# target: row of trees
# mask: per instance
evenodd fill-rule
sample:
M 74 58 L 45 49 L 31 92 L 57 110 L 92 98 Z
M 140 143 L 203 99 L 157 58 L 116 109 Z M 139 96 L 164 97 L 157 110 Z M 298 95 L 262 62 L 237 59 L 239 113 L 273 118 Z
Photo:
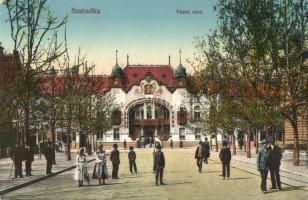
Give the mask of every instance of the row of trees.
M 206 130 L 216 133 L 218 128 L 233 133 L 235 128 L 240 128 L 248 134 L 250 129 L 263 126 L 267 137 L 269 128 L 274 129 L 282 124 L 284 119 L 288 119 L 293 128 L 294 138 L 293 165 L 299 165 L 298 117 L 302 115 L 307 108 L 307 71 L 302 58 L 304 51 L 308 20 L 307 5 L 303 0 L 253 0 L 249 1 L 233 0 L 219 0 L 216 8 L 218 15 L 218 27 L 205 37 L 198 37 L 195 41 L 196 54 L 192 62 L 196 69 L 195 77 L 199 90 L 203 89 L 210 98 L 210 115 L 205 119 L 207 125 Z M 248 138 L 248 145 L 251 145 Z
M 70 147 L 72 128 L 85 132 L 87 136 L 94 133 L 106 131 L 110 126 L 109 121 L 110 112 L 112 108 L 112 96 L 99 92 L 99 85 L 93 74 L 94 65 L 89 65 L 80 50 L 72 62 L 70 58 L 66 35 L 66 24 L 68 21 L 68 16 L 60 19 L 52 14 L 48 6 L 47 0 L 11 0 L 9 1 L 4 1 L 1 6 L 5 6 L 8 13 L 8 17 L 7 21 L 10 25 L 13 48 L 15 60 L 12 64 L 12 71 L 14 66 L 19 65 L 14 81 L 10 82 L 9 87 L 0 90 L 1 98 L 6 101 L 1 101 L 0 110 L 5 112 L 0 112 L 0 119 L 2 125 L 12 124 L 12 122 L 17 122 L 22 126 L 20 142 L 23 145 L 33 146 L 33 140 L 31 136 L 31 129 L 35 118 L 48 123 L 48 127 L 52 136 L 53 147 L 55 148 L 55 137 L 56 127 L 62 127 L 66 129 L 68 133 L 67 145 L 68 149 L 68 159 L 70 159 Z M 88 149 L 90 153 L 92 149 Z

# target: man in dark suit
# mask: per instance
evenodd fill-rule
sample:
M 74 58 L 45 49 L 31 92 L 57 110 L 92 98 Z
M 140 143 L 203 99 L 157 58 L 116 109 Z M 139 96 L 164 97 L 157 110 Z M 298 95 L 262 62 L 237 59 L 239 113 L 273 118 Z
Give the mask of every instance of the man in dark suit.
M 11 157 L 14 163 L 15 174 L 14 172 L 15 177 L 16 179 L 19 175 L 20 178 L 23 178 L 22 169 L 23 152 L 22 146 L 21 148 L 19 145 L 16 145 L 13 149 L 11 153 Z
M 220 151 L 219 157 L 222 163 L 222 175 L 224 180 L 225 180 L 226 175 L 228 180 L 230 176 L 230 169 L 231 153 L 230 149 L 227 145 L 229 144 L 225 141 L 223 141 L 223 146 Z
M 52 147 L 52 143 L 53 142 L 49 141 L 46 148 L 44 148 L 44 155 L 46 159 L 47 163 L 46 169 L 46 173 L 47 175 L 52 174 L 52 165 L 55 158 L 55 156 L 54 151 Z
M 26 175 L 27 176 L 32 176 L 31 172 L 32 170 L 31 166 L 33 161 L 34 161 L 34 153 L 32 149 L 28 146 L 26 146 L 25 151 L 25 156 L 26 154 L 25 159 Z
M 270 148 L 269 155 L 269 166 L 271 178 L 272 186 L 271 190 L 272 189 L 277 189 L 276 184 L 277 182 L 278 189 L 281 190 L 282 190 L 281 186 L 279 170 L 281 161 L 282 155 L 280 148 L 277 146 L 273 140 L 271 140 L 269 150 Z
M 267 148 L 267 144 L 266 140 L 262 140 L 264 141 L 261 141 L 262 147 L 259 152 L 257 156 L 257 169 L 260 173 L 262 181 L 261 182 L 261 189 L 264 194 L 266 191 L 266 181 L 268 173 L 269 165 L 268 167 L 269 155 L 269 149 Z
M 110 159 L 112 163 L 113 168 L 112 171 L 112 179 L 119 179 L 118 174 L 118 173 L 120 162 L 119 152 L 117 148 L 118 148 L 118 145 L 117 144 L 113 144 L 113 148 L 114 148 L 112 152 L 111 151 Z
M 202 168 L 202 162 L 204 158 L 205 152 L 203 147 L 202 146 L 202 141 L 199 141 L 199 144 L 197 148 L 196 147 L 195 156 L 196 162 L 198 169 L 198 170 L 201 174 Z
M 156 182 L 156 186 L 158 186 L 158 178 L 160 178 L 160 185 L 164 185 L 163 180 L 162 182 L 163 176 L 163 172 L 165 165 L 165 161 L 164 154 L 161 150 L 161 145 L 158 143 L 156 146 L 156 150 L 154 154 L 154 168 L 156 173 L 155 178 Z
M 206 138 L 205 136 L 205 140 L 203 144 L 202 145 L 204 153 L 204 163 L 208 164 L 208 159 L 210 156 L 210 146 L 208 140 L 207 136 Z

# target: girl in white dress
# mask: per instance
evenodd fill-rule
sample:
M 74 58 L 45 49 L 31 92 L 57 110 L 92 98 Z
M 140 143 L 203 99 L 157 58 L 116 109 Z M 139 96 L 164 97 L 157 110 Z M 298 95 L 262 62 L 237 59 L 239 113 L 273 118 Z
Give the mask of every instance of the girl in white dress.
M 86 155 L 84 153 L 84 148 L 81 148 L 79 153 L 76 158 L 76 170 L 74 179 L 79 182 L 79 187 L 83 186 L 83 183 L 85 179 L 88 183 L 89 185 L 89 176 L 87 168 L 87 164 Z

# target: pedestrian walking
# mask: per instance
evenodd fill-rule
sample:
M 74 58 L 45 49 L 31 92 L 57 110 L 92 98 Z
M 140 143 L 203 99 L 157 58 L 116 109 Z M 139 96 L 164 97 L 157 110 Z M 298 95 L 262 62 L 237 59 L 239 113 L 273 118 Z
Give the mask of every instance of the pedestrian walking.
M 112 171 L 112 179 L 119 179 L 118 174 L 119 167 L 120 163 L 120 159 L 119 156 L 120 152 L 118 150 L 118 146 L 117 144 L 113 144 L 113 148 L 114 148 L 112 152 L 111 151 L 110 159 L 112 163 L 113 168 Z
M 95 164 L 93 172 L 93 179 L 98 179 L 99 181 L 99 185 L 101 185 L 101 180 L 103 180 L 103 185 L 105 185 L 105 179 L 108 179 L 107 161 L 107 160 L 106 156 L 110 155 L 109 154 L 108 155 L 104 149 L 103 150 L 103 145 L 100 145 L 98 151 L 95 152 Z
M 161 150 L 161 145 L 159 144 L 157 144 L 156 149 L 154 156 L 154 167 L 153 167 L 155 170 L 155 182 L 157 187 L 158 185 L 158 178 L 160 181 L 160 185 L 164 185 L 163 180 L 163 172 L 165 165 L 165 161 L 164 154 Z
M 47 162 L 46 171 L 47 176 L 48 174 L 52 174 L 51 169 L 52 171 L 52 164 L 55 158 L 54 155 L 55 157 L 54 151 L 52 147 L 52 143 L 53 142 L 49 141 L 47 147 L 44 148 L 44 155 L 46 159 Z
M 208 139 L 209 138 L 205 137 L 205 140 L 203 144 L 202 145 L 204 153 L 204 163 L 208 164 L 208 159 L 210 156 L 210 148 L 209 144 Z
M 222 163 L 222 175 L 224 180 L 225 180 L 226 175 L 228 180 L 230 176 L 230 169 L 231 153 L 229 146 L 228 148 L 228 143 L 225 141 L 223 141 L 223 146 L 220 151 L 219 157 Z
M 268 164 L 269 158 L 269 149 L 267 148 L 267 144 L 266 140 L 262 140 L 261 143 L 262 146 L 257 156 L 257 169 L 260 173 L 261 177 L 261 189 L 264 194 L 266 191 L 266 181 L 268 173 L 269 168 Z
M 238 138 L 238 142 L 239 150 L 242 151 L 243 143 L 243 139 L 242 138 Z
M 279 174 L 282 155 L 281 150 L 275 143 L 273 139 L 272 141 L 271 139 L 269 149 L 270 149 L 269 154 L 269 166 L 271 178 L 272 188 L 270 189 L 276 189 L 278 187 L 279 190 L 282 190 L 281 185 L 280 178 L 280 174 Z M 277 182 L 277 186 L 276 185 Z
M 202 162 L 204 158 L 204 153 L 205 153 L 203 148 L 202 145 L 202 141 L 199 141 L 199 144 L 197 148 L 196 147 L 195 156 L 196 162 L 198 169 L 198 170 L 201 174 L 202 168 Z
M 26 176 L 32 176 L 31 172 L 32 170 L 32 166 L 31 168 L 32 163 L 34 160 L 34 153 L 32 149 L 33 148 L 31 148 L 28 146 L 26 146 L 25 151 L 25 164 L 26 172 Z
M 126 150 L 127 144 L 126 139 L 124 139 L 123 145 L 125 150 Z
M 22 152 L 23 154 L 22 148 L 18 145 L 16 145 L 13 149 L 11 153 L 11 159 L 13 160 L 15 172 L 14 174 L 15 176 L 13 177 L 17 178 L 19 176 L 21 178 L 23 178 L 22 169 L 22 159 L 23 161 L 22 156 L 23 158 Z
M 133 168 L 136 174 L 137 173 L 136 158 L 136 154 L 133 149 L 135 148 L 132 146 L 130 146 L 129 149 L 130 150 L 128 154 L 129 164 L 130 172 L 133 173 Z
M 86 156 L 84 152 L 84 147 L 81 147 L 79 153 L 76 158 L 76 169 L 74 177 L 75 180 L 78 181 L 78 185 L 79 187 L 83 186 L 84 181 L 86 180 L 88 184 L 90 183 L 88 170 L 87 167 L 87 163 Z
M 173 150 L 173 140 L 171 138 L 170 142 L 170 146 Z

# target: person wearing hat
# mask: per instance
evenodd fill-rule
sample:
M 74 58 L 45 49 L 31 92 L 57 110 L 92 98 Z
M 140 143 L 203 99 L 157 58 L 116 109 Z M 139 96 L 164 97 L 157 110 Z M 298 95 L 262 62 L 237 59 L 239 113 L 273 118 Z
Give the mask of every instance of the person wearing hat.
M 269 168 L 268 164 L 269 158 L 269 150 L 267 147 L 267 142 L 265 139 L 261 141 L 261 144 L 262 146 L 257 156 L 257 169 L 260 173 L 262 181 L 261 182 L 261 189 L 264 194 L 266 191 L 266 182 Z
M 112 171 L 112 179 L 119 179 L 118 174 L 119 167 L 120 163 L 120 159 L 119 154 L 120 154 L 118 150 L 118 146 L 117 144 L 113 144 L 113 148 L 114 148 L 112 152 L 111 151 L 110 159 L 112 163 L 113 168 Z
M 231 153 L 230 149 L 227 145 L 229 144 L 225 141 L 223 141 L 223 146 L 220 151 L 219 157 L 222 163 L 222 174 L 224 181 L 226 175 L 228 180 L 230 176 L 230 169 Z
M 275 144 L 274 140 L 270 140 L 270 144 L 269 149 L 270 149 L 269 154 L 269 166 L 271 178 L 272 188 L 270 189 L 277 189 L 276 184 L 277 182 L 278 189 L 281 190 L 282 190 L 281 186 L 279 170 L 281 161 L 282 155 L 280 148 Z
M 163 172 L 165 165 L 165 161 L 164 154 L 161 150 L 161 145 L 158 143 L 156 146 L 156 150 L 154 154 L 154 163 L 155 175 L 156 186 L 158 186 L 158 178 L 160 178 L 160 185 L 164 185 L 163 180 Z
M 132 146 L 130 146 L 129 149 L 128 157 L 129 161 L 130 172 L 133 173 L 133 167 L 136 174 L 137 172 L 137 168 L 135 160 L 136 160 L 136 154 L 133 149 L 135 148 Z
M 108 177 L 107 165 L 107 161 L 106 156 L 108 155 L 103 148 L 103 145 L 100 145 L 98 151 L 95 152 L 95 164 L 93 172 L 93 179 L 98 179 L 99 181 L 99 185 L 101 185 L 101 178 L 103 181 L 103 185 L 105 185 L 105 179 L 109 178 Z
M 204 150 L 202 146 L 202 141 L 199 141 L 199 144 L 197 148 L 196 147 L 195 156 L 196 162 L 198 169 L 198 170 L 201 174 L 202 168 L 202 162 L 204 158 L 204 154 L 205 154 Z
M 203 144 L 202 143 L 202 147 L 204 152 L 204 163 L 208 164 L 208 159 L 210 156 L 210 146 L 208 140 L 207 136 L 206 138 L 205 136 L 205 140 Z
M 53 160 L 55 159 L 55 156 L 54 151 L 52 147 L 52 143 L 53 142 L 49 141 L 46 148 L 44 148 L 44 155 L 46 159 L 47 162 L 46 171 L 47 176 L 48 174 L 52 174 L 52 172 L 51 172 Z

